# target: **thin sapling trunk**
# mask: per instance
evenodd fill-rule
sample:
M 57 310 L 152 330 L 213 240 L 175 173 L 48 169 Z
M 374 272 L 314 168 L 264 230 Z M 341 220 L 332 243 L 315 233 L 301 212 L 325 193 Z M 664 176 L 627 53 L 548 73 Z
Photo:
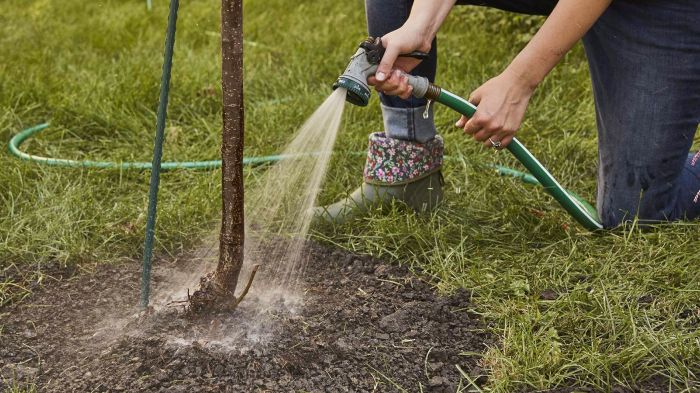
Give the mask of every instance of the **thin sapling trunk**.
M 200 287 L 190 298 L 191 311 L 196 312 L 208 309 L 234 308 L 240 300 L 236 299 L 234 294 L 244 259 L 244 214 L 243 159 L 244 133 L 243 72 L 243 49 L 242 0 L 222 0 L 221 9 L 222 79 L 223 102 L 222 161 L 222 221 L 220 235 L 219 260 L 215 271 L 201 278 Z M 251 282 L 257 267 L 254 267 L 250 280 Z

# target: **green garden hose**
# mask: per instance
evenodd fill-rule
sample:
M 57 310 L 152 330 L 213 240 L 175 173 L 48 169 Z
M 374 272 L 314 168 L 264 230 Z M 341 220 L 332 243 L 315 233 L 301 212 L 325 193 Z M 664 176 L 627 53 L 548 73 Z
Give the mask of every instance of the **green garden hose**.
M 29 154 L 19 149 L 22 143 L 49 127 L 50 123 L 43 123 L 23 130 L 10 139 L 8 147 L 11 154 L 20 159 L 44 165 L 58 167 L 107 169 L 124 170 L 150 170 L 153 162 L 114 162 L 110 161 L 76 160 L 46 157 Z M 206 160 L 202 161 L 174 161 L 161 163 L 161 170 L 172 170 L 181 169 L 204 170 L 217 169 L 221 167 L 221 160 Z M 284 154 L 248 157 L 244 157 L 243 164 L 249 166 L 255 166 L 273 163 L 288 159 L 293 159 L 303 155 L 319 154 L 314 152 L 298 154 Z M 490 164 L 489 167 L 495 169 L 499 175 L 516 178 L 524 183 L 535 185 L 541 184 L 534 176 L 505 166 Z M 456 161 L 461 157 L 445 156 L 446 161 Z M 366 152 L 352 152 L 351 154 L 362 157 Z
M 530 171 L 530 172 L 539 182 L 547 192 L 555 198 L 567 212 L 587 229 L 592 231 L 602 229 L 603 227 L 598 218 L 596 210 L 586 201 L 574 193 L 563 188 L 545 167 L 521 144 L 517 138 L 513 138 L 506 148 Z M 435 100 L 468 117 L 472 117 L 475 114 L 477 107 L 465 99 L 454 94 L 444 89 L 432 86 L 432 90 L 433 94 L 437 88 L 439 91 Z
M 152 162 L 116 162 L 104 161 L 82 160 L 81 161 L 68 159 L 46 157 L 29 154 L 20 150 L 20 146 L 28 139 L 49 127 L 50 123 L 44 123 L 25 129 L 12 137 L 8 145 L 9 152 L 20 159 L 50 166 L 62 167 L 85 168 L 93 168 L 127 170 L 137 169 L 138 170 L 148 170 L 152 169 Z M 204 160 L 206 161 L 161 162 L 161 170 L 188 169 L 218 169 L 221 165 L 221 160 Z M 247 157 L 243 160 L 245 165 L 256 165 L 279 161 L 284 158 L 291 158 L 278 155 L 270 155 L 272 156 L 251 157 Z

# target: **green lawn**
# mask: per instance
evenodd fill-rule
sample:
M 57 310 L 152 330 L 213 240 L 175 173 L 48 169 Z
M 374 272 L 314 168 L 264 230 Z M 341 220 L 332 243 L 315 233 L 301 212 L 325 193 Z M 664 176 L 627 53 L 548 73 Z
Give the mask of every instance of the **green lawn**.
M 483 316 L 501 342 L 484 353 L 483 364 L 491 374 L 487 391 L 538 390 L 578 382 L 604 390 L 614 385 L 633 385 L 655 375 L 667 377 L 680 391 L 697 382 L 700 365 L 700 313 L 699 224 L 673 224 L 643 233 L 634 228 L 596 236 L 581 229 L 540 189 L 495 175 L 482 164 L 495 163 L 519 168 L 507 152 L 485 150 L 452 128 L 456 115 L 440 107 L 436 119 L 447 143 L 447 153 L 465 159 L 446 164 L 447 202 L 433 217 L 418 217 L 398 205 L 341 227 L 319 229 L 315 236 L 340 247 L 408 263 L 434 277 L 437 287 L 445 292 L 464 287 L 473 294 L 474 311 Z M 53 127 L 23 147 L 29 151 L 58 157 L 150 161 L 158 95 L 167 8 L 166 1 L 156 0 L 152 14 L 146 11 L 144 1 L 8 0 L 0 2 L 0 140 L 3 144 L 20 129 L 49 120 Z M 4 151 L 0 155 L 0 303 L 20 300 L 56 266 L 75 265 L 88 270 L 94 263 L 113 263 L 141 256 L 149 173 L 47 168 L 18 161 Z M 245 1 L 246 155 L 270 154 L 280 150 L 307 116 L 321 103 L 365 32 L 362 1 Z M 165 160 L 214 159 L 218 154 L 220 119 L 218 2 L 195 0 L 182 3 L 176 43 Z M 538 89 L 519 137 L 566 186 L 592 201 L 595 193 L 596 147 L 594 113 L 586 62 L 578 46 Z M 441 33 L 438 83 L 463 96 L 504 68 L 542 20 L 463 6 L 454 11 Z M 219 213 L 219 177 L 216 171 L 173 171 L 162 176 L 157 232 L 157 253 L 179 253 L 213 230 Z M 363 150 L 368 132 L 380 130 L 381 120 L 376 94 L 368 108 L 348 107 L 336 148 L 340 152 Z M 360 182 L 363 158 L 339 153 L 334 159 L 321 198 L 323 203 L 335 200 Z

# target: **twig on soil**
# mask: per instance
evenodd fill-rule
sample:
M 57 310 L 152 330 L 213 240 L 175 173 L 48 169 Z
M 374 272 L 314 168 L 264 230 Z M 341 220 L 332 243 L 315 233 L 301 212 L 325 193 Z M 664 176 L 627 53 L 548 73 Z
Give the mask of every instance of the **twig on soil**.
M 431 346 L 427 352 L 424 359 L 424 372 L 427 379 L 429 380 L 430 378 L 428 371 L 428 360 L 430 353 L 434 347 L 435 346 Z
M 385 279 L 376 278 L 378 281 L 390 283 L 398 286 L 402 287 L 405 285 L 396 281 Z
M 377 369 L 373 367 L 370 365 L 368 365 L 368 369 L 369 368 L 377 373 L 385 380 L 398 390 L 403 393 L 408 393 L 408 391 L 392 379 Z
M 187 289 L 187 296 L 186 300 L 174 300 L 168 303 L 167 306 L 174 307 L 176 307 L 180 305 L 183 305 L 184 310 L 186 313 L 187 309 L 186 305 L 190 303 L 191 299 L 190 293 L 190 289 L 188 287 Z

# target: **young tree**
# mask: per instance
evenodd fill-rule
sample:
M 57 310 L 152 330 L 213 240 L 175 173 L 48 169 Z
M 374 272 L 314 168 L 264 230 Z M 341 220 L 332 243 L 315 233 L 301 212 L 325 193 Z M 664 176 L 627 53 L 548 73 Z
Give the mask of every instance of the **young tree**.
M 244 234 L 244 203 L 243 173 L 244 117 L 243 88 L 243 51 L 242 0 L 222 0 L 221 21 L 222 66 L 223 114 L 222 153 L 222 223 L 220 235 L 220 249 L 219 260 L 216 272 L 216 281 L 226 292 L 233 294 L 243 262 Z
M 191 311 L 196 312 L 213 308 L 234 308 L 247 291 L 255 272 L 255 268 L 241 298 L 237 300 L 234 294 L 244 259 L 244 215 L 243 160 L 244 128 L 243 79 L 243 47 L 242 0 L 222 0 L 221 9 L 222 80 L 223 100 L 222 161 L 222 222 L 221 226 L 219 258 L 216 270 L 201 279 L 200 288 L 190 298 Z

